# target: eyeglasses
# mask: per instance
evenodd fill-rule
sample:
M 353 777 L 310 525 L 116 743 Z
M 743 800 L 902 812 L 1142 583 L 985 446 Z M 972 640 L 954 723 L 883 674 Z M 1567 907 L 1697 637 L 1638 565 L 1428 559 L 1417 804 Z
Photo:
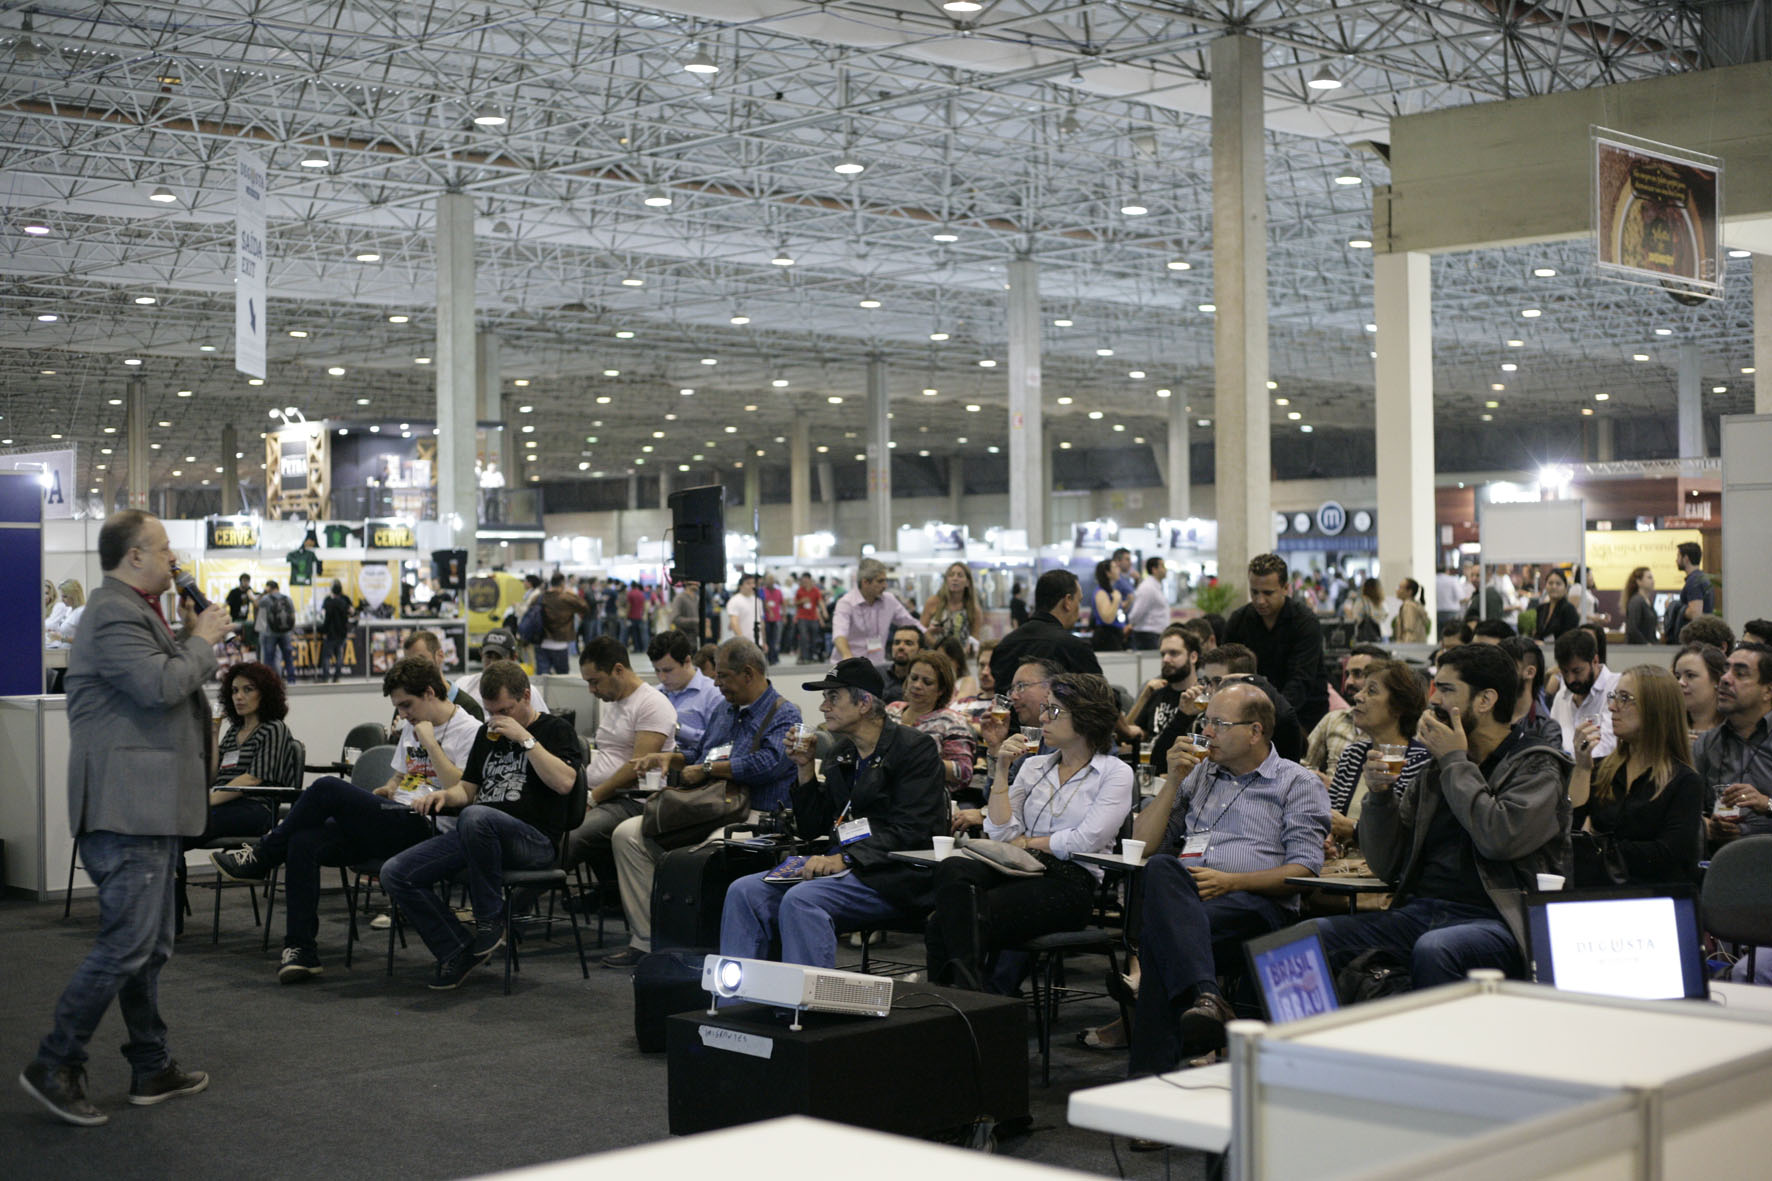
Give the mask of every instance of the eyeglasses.
M 1244 725 L 1251 726 L 1258 724 L 1253 720 L 1236 721 L 1213 717 L 1208 715 L 1202 718 L 1200 722 L 1200 730 L 1205 731 L 1218 731 Z
M 1637 699 L 1630 691 L 1615 690 L 1607 693 L 1607 701 L 1610 706 L 1623 707 L 1634 705 Z
M 1016 681 L 1011 684 L 1010 689 L 1011 693 L 1017 694 L 1022 693 L 1029 689 L 1040 686 L 1048 686 L 1051 684 L 1050 680 L 1038 680 L 1028 682 L 1020 681 Z
M 1048 702 L 1040 709 L 1040 716 L 1047 720 L 1053 720 L 1062 715 L 1068 712 L 1055 702 Z
M 1197 678 L 1200 684 L 1209 689 L 1216 689 L 1226 678 L 1223 676 L 1213 676 L 1201 675 Z

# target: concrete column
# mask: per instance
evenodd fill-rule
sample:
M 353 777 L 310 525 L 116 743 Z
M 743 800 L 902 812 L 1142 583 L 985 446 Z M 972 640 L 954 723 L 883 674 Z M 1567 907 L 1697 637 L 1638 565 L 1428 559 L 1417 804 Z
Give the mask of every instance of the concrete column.
M 221 514 L 226 515 L 237 514 L 241 508 L 241 502 L 236 454 L 238 450 L 237 431 L 231 424 L 221 428 L 220 463 L 221 471 L 219 481 L 221 496 Z
M 810 421 L 803 413 L 795 416 L 790 436 L 790 539 L 811 532 L 811 460 Z
M 1677 413 L 1679 456 L 1683 458 L 1702 458 L 1706 455 L 1702 405 L 1702 353 L 1696 341 L 1686 341 L 1679 346 L 1677 376 Z
M 1258 39 L 1229 35 L 1211 43 L 1213 203 L 1213 257 L 1216 312 L 1215 335 L 1215 433 L 1218 569 L 1222 577 L 1245 587 L 1248 558 L 1273 547 L 1270 502 L 1271 456 L 1267 389 L 1268 349 L 1262 45 Z
M 125 405 L 127 444 L 127 472 L 126 507 L 146 510 L 149 506 L 150 472 L 147 395 L 144 381 L 138 377 L 127 381 Z
M 502 389 L 502 367 L 499 338 L 494 333 L 482 332 L 476 335 L 476 414 L 478 423 L 487 424 L 482 454 L 487 462 L 496 463 L 509 487 L 514 483 L 510 452 L 514 446 Z
M 896 535 L 892 526 L 891 498 L 892 494 L 889 407 L 886 364 L 883 357 L 871 356 L 867 364 L 867 417 L 868 429 L 866 450 L 868 470 L 867 496 L 869 507 L 869 535 L 861 540 L 870 541 L 880 550 L 896 550 Z
M 1753 324 L 1755 383 L 1754 412 L 1761 415 L 1772 414 L 1772 254 L 1756 254 L 1752 260 Z
M 743 500 L 746 517 L 755 520 L 760 508 L 761 495 L 760 490 L 760 466 L 754 459 L 746 462 L 743 471 Z
M 832 514 L 834 518 L 835 492 L 834 471 L 833 464 L 828 460 L 820 460 L 817 465 L 817 472 L 819 487 L 819 498 L 822 504 L 832 506 Z
M 1615 430 L 1616 420 L 1610 417 L 1597 417 L 1593 420 L 1595 444 L 1595 458 L 1597 462 L 1613 462 L 1616 457 L 1616 434 Z
M 1009 529 L 1026 531 L 1030 549 L 1037 549 L 1044 542 L 1048 484 L 1044 451 L 1040 308 L 1037 263 L 1023 256 L 1008 263 L 1008 395 Z
M 119 469 L 121 465 L 111 461 L 101 475 L 100 484 L 101 516 L 107 516 L 116 510 L 117 493 L 121 482 Z
M 474 206 L 469 194 L 445 193 L 438 196 L 436 215 L 436 265 L 437 337 L 435 352 L 437 420 L 437 518 L 450 526 L 453 546 L 476 553 L 478 489 L 474 471 L 478 374 L 476 362 L 475 309 Z M 516 487 L 521 481 L 520 473 L 507 473 L 508 484 Z
M 1376 343 L 1376 431 L 1379 576 L 1387 591 L 1407 576 L 1431 591 L 1435 584 L 1436 529 L 1434 479 L 1435 460 L 1430 256 L 1424 253 L 1378 253 L 1374 259 Z
M 630 472 L 627 477 L 627 485 L 626 508 L 629 512 L 639 509 L 639 494 L 638 490 L 639 472 Z
M 658 508 L 666 510 L 669 506 L 668 498 L 672 489 L 672 467 L 668 464 L 661 464 L 658 473 Z
M 1168 492 L 1167 512 L 1169 517 L 1183 520 L 1191 515 L 1191 458 L 1189 434 L 1189 420 L 1184 396 L 1175 392 L 1169 399 L 1165 470 L 1164 477 Z
M 962 460 L 957 456 L 950 456 L 946 462 L 948 481 L 948 502 L 946 522 L 950 524 L 961 523 L 962 503 L 964 496 L 964 470 Z

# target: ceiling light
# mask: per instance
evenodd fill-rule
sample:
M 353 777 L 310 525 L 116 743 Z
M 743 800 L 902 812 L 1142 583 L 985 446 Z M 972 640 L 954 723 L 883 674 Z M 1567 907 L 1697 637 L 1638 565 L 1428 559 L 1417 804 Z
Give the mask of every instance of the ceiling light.
M 1175 271 L 1187 271 L 1192 269 L 1192 264 L 1184 259 L 1177 258 L 1168 260 L 1165 265 L 1168 270 Z
M 772 379 L 771 384 L 774 389 L 787 388 L 790 383 L 788 379 L 782 378 Z
M 634 338 L 635 334 L 632 330 L 619 330 L 614 333 L 615 338 L 625 340 Z
M 1303 433 L 1313 433 L 1314 427 L 1309 424 L 1301 424 L 1299 430 Z
M 700 359 L 700 364 L 707 366 L 714 366 L 718 364 L 718 359 L 713 357 L 705 357 Z
M 58 321 L 60 318 L 58 314 L 52 313 L 39 313 L 36 318 L 40 322 L 50 323 Z
M 1645 353 L 1634 353 L 1632 356 L 1633 361 L 1642 362 L 1650 361 L 1650 355 Z
M 248 378 L 247 385 L 254 387 L 262 387 L 265 383 L 264 379 L 255 377 Z
M 1172 390 L 1165 388 L 1160 388 L 1155 391 L 1156 396 L 1160 398 L 1168 398 L 1172 396 Z
M 840 175 L 847 176 L 857 176 L 864 172 L 867 165 L 851 154 L 847 153 L 833 165 L 833 171 Z
M 693 396 L 696 391 L 692 388 L 679 388 L 679 394 L 682 396 Z
M 507 221 L 501 219 L 495 222 L 492 231 L 494 235 L 506 236 L 512 234 L 512 228 Z
M 933 332 L 929 334 L 929 339 L 933 342 L 944 342 L 950 339 L 950 334 L 943 332 Z
M 1109 357 L 1114 355 L 1114 349 L 1106 347 L 1100 347 L 1095 350 L 1095 354 L 1099 357 Z
M 51 233 L 51 228 L 46 222 L 39 220 L 29 220 L 21 228 L 25 234 L 33 236 L 44 236 Z
M 982 11 L 983 5 L 979 0 L 943 0 L 942 8 L 949 13 L 967 15 Z
M 392 324 L 404 324 L 409 322 L 410 317 L 402 314 L 395 314 L 387 316 L 387 321 Z
M 1214 313 L 1218 310 L 1215 303 L 1203 303 L 1196 306 L 1197 310 L 1203 313 L 1210 314 Z
M 1506 389 L 1505 383 L 1491 383 L 1490 388 L 1492 391 L 1499 392 Z
M 1594 394 L 1594 401 L 1608 401 L 1610 397 L 1609 393 L 1602 392 Z
M 1061 441 L 1059 445 L 1060 449 L 1068 450 L 1072 448 L 1072 443 L 1069 441 Z
M 523 404 L 518 407 L 518 412 L 521 414 L 529 414 L 533 412 L 534 408 L 532 404 Z
M 606 369 L 602 371 L 602 375 L 607 378 L 615 378 L 621 376 L 621 371 L 618 369 Z
M 641 277 L 633 273 L 629 273 L 620 280 L 621 285 L 629 287 L 640 287 L 644 285 L 645 280 Z
M 1069 396 L 1062 396 L 1056 399 L 1057 404 L 1063 406 L 1071 405 L 1075 399 Z
M 1353 238 L 1348 240 L 1347 244 L 1349 248 L 1363 250 L 1372 248 L 1373 244 L 1370 239 L 1362 238 Z
M 332 366 L 327 369 L 327 372 L 330 376 L 339 377 L 346 375 L 346 368 L 339 366 Z
M 662 208 L 671 206 L 673 202 L 672 196 L 662 186 L 653 185 L 644 193 L 643 202 L 647 207 Z
M 1494 417 L 1492 414 L 1486 413 L 1479 416 L 1482 422 L 1492 422 Z
M 414 363 L 418 365 L 427 365 L 431 364 L 432 358 L 427 356 L 423 357 L 414 357 Z
M 1534 268 L 1533 273 L 1534 277 L 1545 278 L 1556 277 L 1558 273 L 1556 269 L 1551 267 L 1546 266 Z
M 1334 179 L 1334 183 L 1339 186 L 1355 186 L 1362 184 L 1362 177 L 1358 175 L 1350 173 L 1338 174 Z
M 477 126 L 488 127 L 504 126 L 508 121 L 507 117 L 497 108 L 492 106 L 483 106 L 472 116 L 472 123 Z
M 1297 421 L 1303 417 L 1300 411 L 1288 411 L 1287 416 L 1288 420 Z
M 1743 375 L 1752 375 L 1756 372 L 1755 367 L 1751 366 L 1740 367 L 1739 372 Z
M 1061 135 L 1068 136 L 1076 134 L 1080 129 L 1080 123 L 1073 108 L 1067 110 L 1059 125 L 1059 131 Z M 1081 75 L 1074 68 L 1071 80 L 1073 84 L 1081 82 Z
M 1274 400 L 1274 404 L 1278 406 L 1286 406 L 1290 405 L 1290 399 L 1285 397 L 1276 397 Z
M 1092 420 L 1101 420 L 1104 416 L 1103 411 L 1098 410 L 1088 412 L 1088 417 Z
M 858 306 L 865 309 L 878 309 L 881 305 L 881 301 L 876 298 L 870 297 L 865 297 L 858 302 Z
M 931 234 L 932 240 L 938 243 L 950 243 L 958 241 L 958 236 L 951 227 L 944 225 Z
M 1591 416 L 1595 413 L 1591 407 L 1583 407 L 1579 409 L 1582 416 Z
M 725 432 L 731 434 L 737 432 L 738 428 L 734 425 L 728 425 L 723 428 Z
M 918 452 L 919 457 L 928 457 L 931 453 L 926 449 L 920 449 Z
M 1341 88 L 1343 83 L 1325 62 L 1306 83 L 1309 89 L 1320 91 L 1330 91 Z
M 1736 249 L 1730 249 L 1727 253 L 1728 257 L 1732 259 L 1742 259 L 1751 257 L 1752 252 L 1748 250 Z
M 778 249 L 770 261 L 772 265 L 787 267 L 794 265 L 796 261 L 785 245 Z
M 1130 370 L 1127 375 L 1129 379 L 1136 380 L 1141 380 L 1145 378 L 1146 374 L 1144 370 Z
M 1659 336 L 1667 336 L 1672 335 L 1673 331 L 1671 328 L 1661 327 L 1654 329 L 1654 333 Z
M 996 368 L 998 363 L 995 359 L 986 358 L 982 359 L 977 362 L 978 366 L 984 368 Z
M 612 400 L 611 396 L 607 395 L 599 395 L 595 400 L 596 403 L 602 405 L 609 404 Z
M 1521 310 L 1520 314 L 1522 318 L 1531 319 L 1539 318 L 1542 314 L 1541 309 L 1535 308 L 1526 308 Z
M 1148 208 L 1135 198 L 1127 200 L 1120 208 L 1121 215 L 1134 217 L 1148 214 Z
M 743 408 L 747 412 L 755 412 L 759 408 L 757 404 L 745 404 Z
M 939 390 L 934 387 L 926 387 L 921 390 L 922 395 L 931 397 L 939 395 Z
M 177 195 L 168 187 L 162 185 L 156 187 L 149 195 L 148 200 L 159 203 L 172 203 L 177 201 Z
M 974 413 L 980 412 L 982 408 L 980 404 L 972 403 L 970 404 L 966 404 L 965 409 L 967 412 Z
M 142 360 L 139 358 L 127 358 L 122 362 L 127 366 L 139 366 L 143 364 Z
M 683 70 L 699 75 L 708 76 L 719 72 L 720 67 L 706 52 L 704 47 L 698 44 L 694 54 L 683 66 Z
M 1210 420 L 1206 418 L 1200 418 L 1196 420 L 1196 425 L 1203 428 L 1210 426 Z
M 1057 318 L 1052 321 L 1053 326 L 1063 328 L 1068 328 L 1074 326 L 1074 321 L 1069 318 Z
M 217 346 L 210 344 L 204 344 L 199 346 L 199 351 L 208 353 L 209 352 L 214 352 L 217 350 Z
M 519 388 L 527 388 L 531 383 L 531 379 L 524 378 L 513 379 L 513 386 Z
M 309 337 L 309 331 L 300 329 L 289 330 L 288 334 L 291 338 L 300 339 L 305 339 Z
M 842 404 L 843 398 L 837 395 L 832 395 L 827 397 L 827 403 L 834 405 Z
M 297 161 L 300 167 L 312 169 L 328 169 L 331 165 L 330 155 L 323 148 L 303 148 L 301 158 Z
M 1524 343 L 1523 340 L 1517 339 L 1509 339 L 1505 342 L 1508 348 L 1522 348 Z
M 381 261 L 382 256 L 379 252 L 371 250 L 365 250 L 357 253 L 353 256 L 356 261 L 364 263 L 373 263 Z
M 729 323 L 735 326 L 741 326 L 749 324 L 752 321 L 750 317 L 741 313 L 736 313 L 729 318 Z

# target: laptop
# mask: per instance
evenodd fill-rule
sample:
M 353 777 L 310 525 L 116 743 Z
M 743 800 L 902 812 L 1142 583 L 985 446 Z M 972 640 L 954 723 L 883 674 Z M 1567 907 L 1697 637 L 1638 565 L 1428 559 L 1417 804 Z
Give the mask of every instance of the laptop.
M 1246 941 L 1245 950 L 1267 1021 L 1277 1024 L 1335 1011 L 1339 1008 L 1334 978 L 1314 923 L 1304 922 L 1268 935 Z
M 1633 999 L 1708 999 L 1708 982 L 1695 887 L 1688 884 L 1528 893 L 1526 901 L 1532 979 L 1561 990 Z

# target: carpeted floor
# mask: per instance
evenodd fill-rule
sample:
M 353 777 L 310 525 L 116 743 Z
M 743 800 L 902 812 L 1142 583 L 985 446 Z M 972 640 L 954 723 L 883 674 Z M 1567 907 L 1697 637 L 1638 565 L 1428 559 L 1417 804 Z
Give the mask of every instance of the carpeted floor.
M 161 1006 L 179 1063 L 212 1074 L 208 1092 L 145 1109 L 128 1106 L 122 1027 L 114 1006 L 90 1043 L 89 1094 L 113 1118 L 105 1128 L 81 1129 L 59 1123 L 18 1087 L 15 1074 L 30 1060 L 64 982 L 89 948 L 96 921 L 96 902 L 77 900 L 67 923 L 58 904 L 0 901 L 0 950 L 7 986 L 0 998 L 0 1133 L 11 1178 L 463 1177 L 666 1138 L 666 1058 L 639 1053 L 633 1040 L 630 973 L 591 966 L 590 980 L 581 980 L 568 933 L 554 946 L 536 942 L 508 999 L 493 968 L 480 969 L 457 993 L 429 992 L 430 962 L 417 942 L 397 954 L 394 978 L 384 976 L 383 932 L 370 932 L 369 956 L 343 968 L 343 896 L 322 899 L 322 978 L 299 987 L 276 984 L 275 953 L 263 953 L 243 889 L 225 895 L 221 942 L 209 944 L 208 890 L 192 890 L 197 915 L 161 978 Z M 1123 1140 L 1070 1128 L 1064 1116 L 1069 1091 L 1122 1078 L 1125 1054 L 1082 1050 L 1074 1033 L 1114 1015 L 1109 1002 L 1088 1000 L 1062 1006 L 1050 1089 L 1039 1087 L 1037 1049 L 1029 1038 L 1033 1129 L 1001 1146 L 1008 1155 L 1109 1176 L 1164 1177 L 1164 1154 L 1131 1154 Z M 1200 1177 L 1205 1158 L 1177 1150 L 1168 1163 L 1171 1178 Z M 887 956 L 920 959 L 921 946 L 899 935 Z M 1102 963 L 1080 958 L 1076 979 L 1097 982 Z

